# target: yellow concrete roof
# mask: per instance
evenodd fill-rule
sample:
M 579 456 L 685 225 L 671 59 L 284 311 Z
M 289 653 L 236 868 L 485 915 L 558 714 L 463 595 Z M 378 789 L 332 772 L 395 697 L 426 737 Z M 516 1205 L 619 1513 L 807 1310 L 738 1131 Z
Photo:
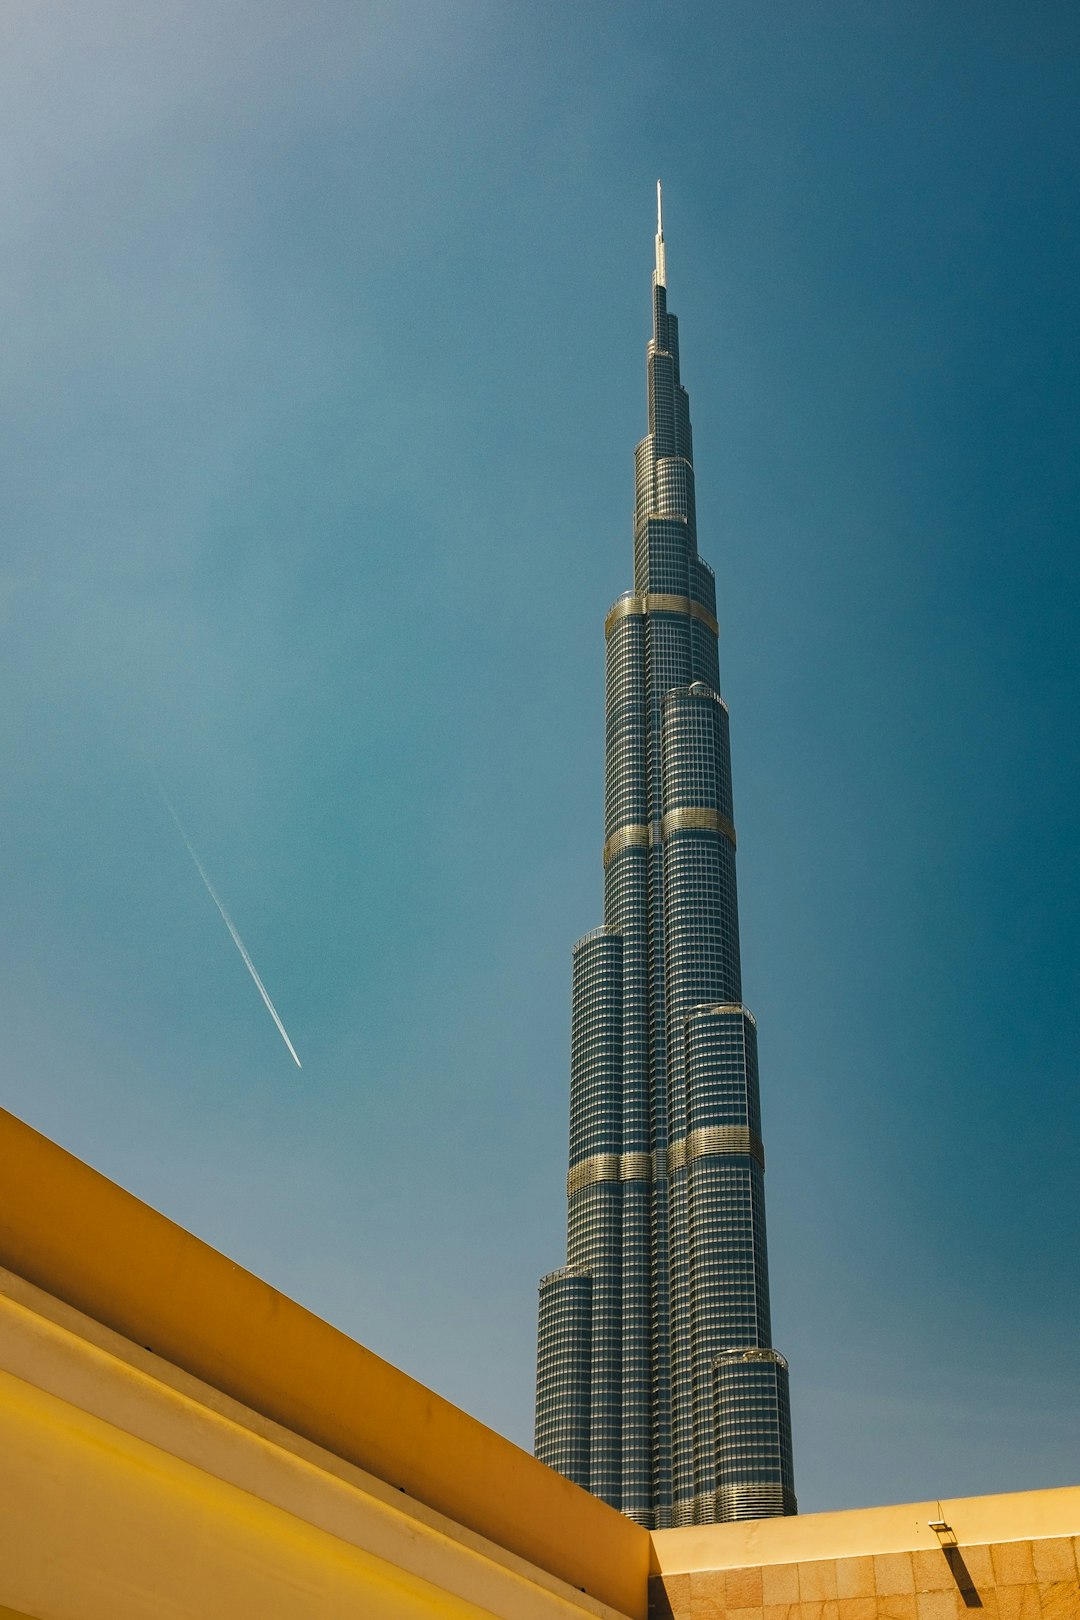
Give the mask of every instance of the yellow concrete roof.
M 265 1620 L 492 1620 L 628 1620 L 614 1609 L 235 1400 L 11 1272 L 0 1267 L 0 1603 L 28 1615 L 76 1620 L 231 1620 L 251 1616 Z
M 488 1539 L 630 1616 L 643 1618 L 651 1539 L 645 1531 L 159 1214 L 8 1113 L 0 1109 L 0 1264 L 252 1409 L 359 1467 Z

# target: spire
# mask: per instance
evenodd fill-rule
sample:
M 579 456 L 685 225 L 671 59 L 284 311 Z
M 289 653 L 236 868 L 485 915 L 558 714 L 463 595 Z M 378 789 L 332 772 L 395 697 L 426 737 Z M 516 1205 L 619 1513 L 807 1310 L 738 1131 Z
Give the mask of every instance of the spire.
M 742 1002 L 727 710 L 720 697 L 713 574 L 697 552 L 692 441 L 688 395 L 680 380 L 678 321 L 668 309 L 662 187 L 658 182 L 651 334 L 647 348 L 648 428 L 635 453 L 633 589 L 619 597 L 606 619 L 608 658 L 603 922 L 574 947 L 571 1008 L 571 1127 L 567 1185 L 567 1264 L 540 1283 L 536 1457 L 641 1524 L 655 1529 L 795 1513 L 787 1365 L 771 1344 L 755 1021 Z
M 656 257 L 655 280 L 656 285 L 666 287 L 666 264 L 662 214 L 662 189 L 661 180 L 657 179 L 657 231 L 655 239 L 655 253 Z

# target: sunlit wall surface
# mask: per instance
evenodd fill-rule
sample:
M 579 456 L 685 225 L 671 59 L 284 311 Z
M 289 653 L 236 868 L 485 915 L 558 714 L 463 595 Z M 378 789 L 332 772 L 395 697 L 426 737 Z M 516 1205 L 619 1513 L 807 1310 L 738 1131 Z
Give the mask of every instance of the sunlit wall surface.
M 681 385 L 677 320 L 668 310 L 662 223 L 658 226 L 652 338 L 648 348 L 648 434 L 637 448 L 634 590 L 620 597 L 607 616 L 605 921 L 573 950 L 568 1263 L 540 1283 L 536 1456 L 651 1528 L 795 1513 L 787 1366 L 771 1344 L 755 1021 L 742 1001 L 727 707 L 720 695 L 713 573 L 697 554 L 689 396 Z

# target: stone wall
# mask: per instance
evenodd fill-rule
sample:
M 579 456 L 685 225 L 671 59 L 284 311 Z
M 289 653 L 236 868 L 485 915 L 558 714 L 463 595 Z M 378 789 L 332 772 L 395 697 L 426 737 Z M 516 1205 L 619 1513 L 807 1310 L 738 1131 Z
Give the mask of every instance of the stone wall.
M 1080 1620 L 1080 1490 L 1065 1489 L 943 1503 L 939 1502 L 656 1533 L 654 1570 L 650 1585 L 650 1620 L 982 1620 Z
M 651 1620 L 980 1620 L 1080 1620 L 1079 1537 L 1051 1538 L 807 1561 L 724 1570 L 700 1571 L 656 1577 L 651 1581 Z

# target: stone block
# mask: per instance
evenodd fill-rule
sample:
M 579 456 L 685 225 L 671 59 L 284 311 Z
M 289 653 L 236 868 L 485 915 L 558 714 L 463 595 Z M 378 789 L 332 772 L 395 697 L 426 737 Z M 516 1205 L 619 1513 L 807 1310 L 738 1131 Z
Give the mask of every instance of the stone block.
M 956 1592 L 957 1581 L 946 1555 L 941 1548 L 914 1551 L 911 1556 L 914 1587 L 917 1592 Z
M 1031 1543 L 1033 1562 L 1038 1583 L 1050 1582 L 1075 1581 L 1077 1577 L 1076 1559 L 1071 1539 L 1066 1537 L 1053 1537 L 1035 1541 Z
M 874 1576 L 873 1557 L 867 1556 L 836 1559 L 837 1598 L 863 1598 L 872 1597 L 876 1590 Z
M 761 1572 L 762 1584 L 762 1602 L 764 1607 L 795 1604 L 799 1601 L 799 1587 L 798 1564 L 763 1565 Z
M 758 1566 L 748 1568 L 732 1569 L 725 1571 L 725 1589 L 727 1606 L 729 1610 L 745 1608 L 761 1607 L 763 1603 L 763 1592 L 762 1571 Z
M 1041 1620 L 1076 1620 L 1080 1615 L 1080 1580 L 1063 1580 L 1054 1582 L 1038 1582 L 1038 1591 L 1041 1614 Z
M 996 1591 L 999 1620 L 1042 1620 L 1038 1588 L 1034 1583 L 999 1585 Z
M 875 1600 L 877 1605 L 877 1620 L 918 1620 L 915 1593 L 903 1593 L 879 1594 Z
M 878 1554 L 873 1556 L 876 1593 L 880 1597 L 888 1597 L 915 1593 L 911 1553 L 906 1552 Z
M 835 1600 L 837 1596 L 836 1561 L 831 1559 L 802 1562 L 798 1564 L 799 1581 L 799 1602 Z
M 727 1620 L 727 1603 L 724 1571 L 692 1572 L 689 1578 L 689 1620 Z
M 952 1590 L 947 1591 L 943 1590 L 923 1591 L 916 1593 L 916 1610 L 917 1620 L 956 1620 L 958 1612 L 958 1594 L 954 1586 Z
M 1023 1540 L 992 1544 L 990 1550 L 995 1582 L 999 1587 L 1016 1586 L 1035 1583 L 1036 1578 L 1031 1542 Z
M 991 1559 L 991 1548 L 984 1543 L 970 1546 L 960 1546 L 958 1550 L 969 1573 L 972 1582 L 980 1595 L 993 1587 L 995 1579 Z
M 690 1578 L 688 1574 L 674 1574 L 651 1578 L 649 1582 L 649 1620 L 688 1620 L 690 1609 Z
M 877 1598 L 872 1595 L 859 1595 L 861 1596 L 839 1597 L 838 1602 L 838 1620 L 878 1620 Z

